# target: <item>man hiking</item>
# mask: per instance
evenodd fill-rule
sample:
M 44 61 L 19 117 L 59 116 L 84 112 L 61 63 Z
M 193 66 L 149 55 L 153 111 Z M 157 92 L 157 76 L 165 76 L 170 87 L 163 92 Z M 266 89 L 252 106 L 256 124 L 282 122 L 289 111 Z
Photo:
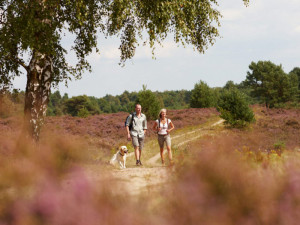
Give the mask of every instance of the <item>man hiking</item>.
M 147 130 L 147 120 L 145 115 L 140 112 L 142 108 L 140 104 L 136 104 L 135 107 L 135 112 L 129 115 L 126 120 L 125 125 L 127 133 L 127 137 L 128 141 L 132 140 L 132 143 L 135 150 L 136 165 L 138 166 L 142 166 L 141 160 L 141 154 L 144 144 L 145 135 Z

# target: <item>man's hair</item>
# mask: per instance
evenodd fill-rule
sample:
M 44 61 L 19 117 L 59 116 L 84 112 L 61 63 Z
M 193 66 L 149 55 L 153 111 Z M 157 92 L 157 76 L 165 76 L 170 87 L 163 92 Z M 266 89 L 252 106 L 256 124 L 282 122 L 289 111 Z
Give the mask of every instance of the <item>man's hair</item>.
M 138 105 L 141 106 L 138 102 L 135 106 L 135 109 Z

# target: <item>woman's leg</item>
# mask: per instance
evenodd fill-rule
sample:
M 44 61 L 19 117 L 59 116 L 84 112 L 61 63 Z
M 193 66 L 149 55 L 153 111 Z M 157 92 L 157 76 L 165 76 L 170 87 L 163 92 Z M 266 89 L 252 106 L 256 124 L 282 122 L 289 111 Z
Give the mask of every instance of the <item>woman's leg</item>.
M 158 142 L 160 149 L 160 154 L 162 162 L 163 165 L 164 163 L 164 153 L 163 155 L 164 149 L 164 137 L 159 135 L 158 136 Z
M 173 164 L 172 157 L 171 144 L 171 140 L 170 135 L 166 135 L 168 136 L 165 136 L 165 140 L 167 148 L 168 153 L 168 157 L 171 165 Z
M 172 155 L 171 146 L 167 146 L 168 156 L 170 163 L 172 163 Z
M 161 148 L 160 146 L 160 152 L 162 164 L 164 164 L 164 148 L 163 147 Z

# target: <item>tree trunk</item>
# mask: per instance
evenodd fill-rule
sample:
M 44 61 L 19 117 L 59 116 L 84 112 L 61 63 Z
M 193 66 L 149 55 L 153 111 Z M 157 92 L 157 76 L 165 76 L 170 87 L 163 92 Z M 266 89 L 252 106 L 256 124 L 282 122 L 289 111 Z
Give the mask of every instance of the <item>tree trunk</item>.
M 52 61 L 51 57 L 41 53 L 37 52 L 33 52 L 32 56 L 27 73 L 27 82 L 25 96 L 25 106 L 24 110 L 25 118 L 25 122 L 26 128 L 34 140 L 38 141 L 42 125 L 43 125 L 46 114 L 49 99 L 53 69 Z

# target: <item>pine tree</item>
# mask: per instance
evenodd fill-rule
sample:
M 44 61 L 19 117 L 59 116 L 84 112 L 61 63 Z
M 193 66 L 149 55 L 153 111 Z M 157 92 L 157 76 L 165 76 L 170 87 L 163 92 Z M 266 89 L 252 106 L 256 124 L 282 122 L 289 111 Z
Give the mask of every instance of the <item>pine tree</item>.
M 246 126 L 250 123 L 255 121 L 255 118 L 253 112 L 250 108 L 246 99 L 246 96 L 236 88 L 231 88 L 227 90 L 224 90 L 220 98 L 217 109 L 221 114 L 220 117 L 224 119 L 225 120 L 225 124 L 227 124 L 234 127 L 244 127 Z
M 163 106 L 156 95 L 150 90 L 147 90 L 146 86 L 144 85 L 143 84 L 143 89 L 138 93 L 138 97 L 136 101 L 136 105 L 137 103 L 140 104 L 142 107 L 142 114 L 143 112 L 146 116 L 148 120 L 153 120 L 157 118 L 160 110 Z

